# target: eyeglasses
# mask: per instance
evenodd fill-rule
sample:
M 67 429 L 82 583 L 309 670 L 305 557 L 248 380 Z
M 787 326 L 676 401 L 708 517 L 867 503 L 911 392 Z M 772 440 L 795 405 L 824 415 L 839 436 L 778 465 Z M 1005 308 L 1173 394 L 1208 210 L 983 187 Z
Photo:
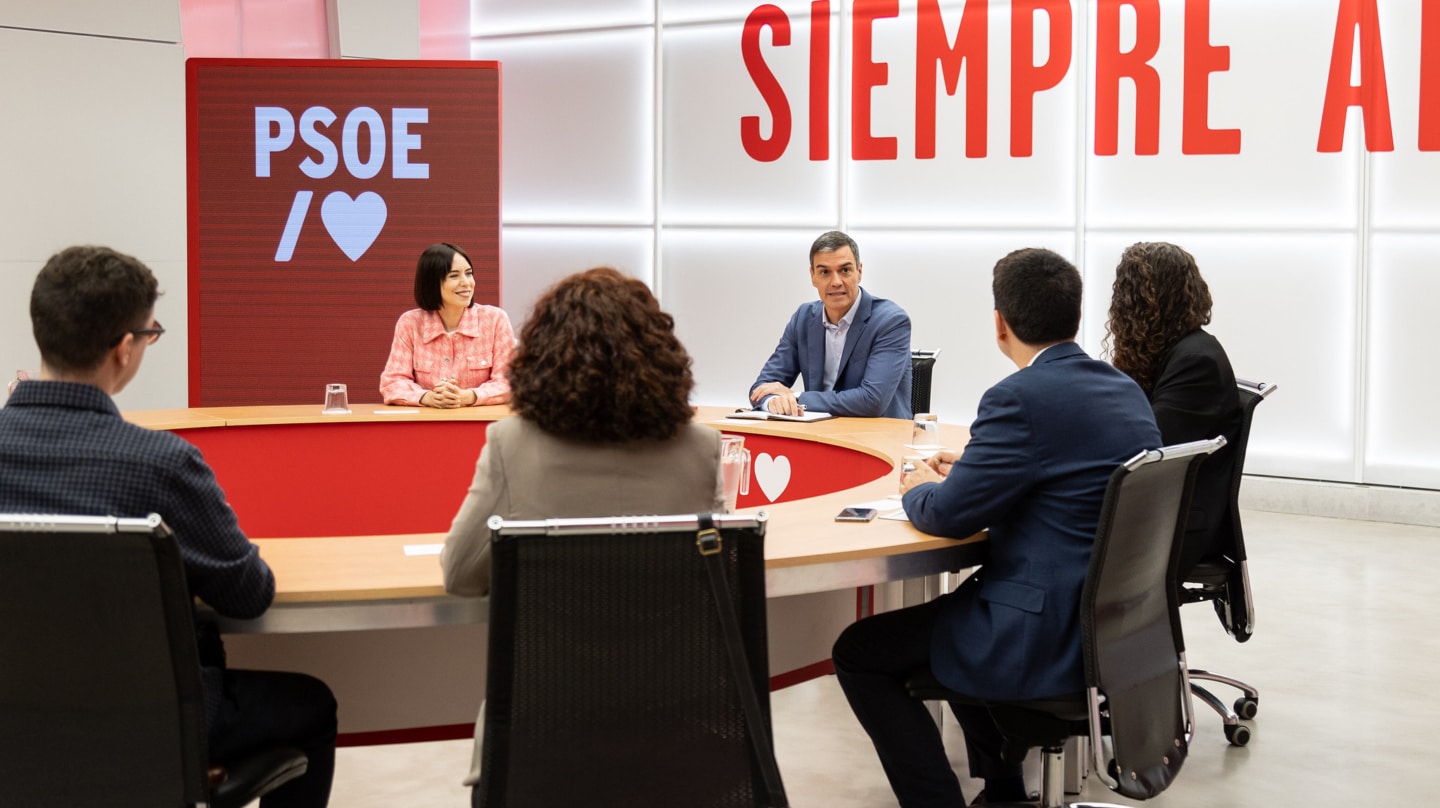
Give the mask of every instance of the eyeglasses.
M 147 345 L 154 345 L 166 331 L 162 325 L 156 320 L 152 328 L 136 329 L 129 330 L 117 337 L 111 344 L 112 348 L 120 343 L 126 334 L 133 334 L 138 337 L 143 336 L 148 337 Z

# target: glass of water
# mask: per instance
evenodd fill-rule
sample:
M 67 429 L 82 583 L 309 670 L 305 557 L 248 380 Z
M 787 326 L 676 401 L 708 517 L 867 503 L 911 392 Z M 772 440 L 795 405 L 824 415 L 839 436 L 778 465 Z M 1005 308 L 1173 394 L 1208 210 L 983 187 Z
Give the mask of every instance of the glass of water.
M 934 414 L 924 413 L 915 415 L 912 435 L 911 446 L 915 448 L 932 449 L 941 449 L 938 432 L 938 417 Z

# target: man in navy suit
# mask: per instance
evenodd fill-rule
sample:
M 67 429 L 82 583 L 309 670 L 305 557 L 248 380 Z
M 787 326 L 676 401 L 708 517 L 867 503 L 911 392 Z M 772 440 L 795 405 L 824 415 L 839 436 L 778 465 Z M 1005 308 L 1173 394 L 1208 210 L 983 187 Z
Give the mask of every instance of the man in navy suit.
M 910 320 L 904 310 L 889 300 L 875 298 L 859 287 L 863 268 L 856 243 L 843 232 L 833 231 L 821 235 L 810 247 L 810 277 L 820 299 L 801 306 L 788 323 L 777 346 L 749 392 L 754 408 L 794 416 L 807 409 L 842 416 L 911 418 Z M 797 393 L 792 388 L 802 376 L 804 391 Z
M 907 696 L 905 676 L 928 667 L 946 687 L 982 700 L 1025 700 L 1076 693 L 1085 689 L 1080 644 L 1079 601 L 1105 490 L 1113 470 L 1138 452 L 1162 445 L 1145 393 L 1125 374 L 1088 356 L 1073 342 L 1081 312 L 1081 277 L 1071 263 L 1049 250 L 1029 249 L 1013 252 L 996 263 L 993 280 L 996 337 L 1000 350 L 1020 368 L 984 393 L 964 453 L 941 452 L 902 479 L 903 503 L 913 525 L 928 534 L 961 538 L 989 528 L 988 557 L 982 568 L 952 593 L 922 605 L 869 617 L 847 628 L 832 649 L 837 676 L 858 719 L 870 735 L 902 807 L 964 805 L 959 783 L 950 766 L 937 728 L 922 703 Z M 985 707 L 951 704 L 966 738 L 970 769 L 986 785 L 974 804 L 1024 800 L 1026 793 L 1019 764 L 1000 760 L 1001 738 Z

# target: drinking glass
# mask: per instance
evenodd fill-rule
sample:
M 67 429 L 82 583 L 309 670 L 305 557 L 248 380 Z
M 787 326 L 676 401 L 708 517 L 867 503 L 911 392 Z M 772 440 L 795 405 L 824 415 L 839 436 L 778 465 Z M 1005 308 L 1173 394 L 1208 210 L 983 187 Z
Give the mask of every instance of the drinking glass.
M 938 417 L 934 414 L 923 413 L 914 415 L 914 425 L 912 434 L 911 447 L 919 449 L 941 449 L 938 433 Z
M 751 455 L 749 450 L 744 448 L 744 437 L 736 435 L 722 435 L 721 468 L 724 490 L 726 512 L 734 512 L 740 494 L 748 494 L 751 470 Z
M 325 404 L 322 414 L 351 414 L 348 404 L 347 385 L 342 383 L 331 383 L 326 386 Z

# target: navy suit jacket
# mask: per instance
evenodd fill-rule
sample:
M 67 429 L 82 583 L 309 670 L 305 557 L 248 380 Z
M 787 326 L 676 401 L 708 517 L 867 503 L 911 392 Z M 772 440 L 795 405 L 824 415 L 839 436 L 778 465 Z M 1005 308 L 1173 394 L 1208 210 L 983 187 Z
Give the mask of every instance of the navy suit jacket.
M 1146 394 L 1129 377 L 1069 342 L 1051 346 L 1029 367 L 1010 375 L 983 394 L 965 451 L 942 482 L 917 486 L 906 493 L 903 503 L 913 525 L 928 534 L 961 538 L 989 528 L 988 556 L 983 568 L 945 597 L 932 637 L 931 667 L 938 680 L 953 690 L 987 700 L 1021 700 L 1073 693 L 1084 690 L 1079 604 L 1104 494 L 1112 471 L 1137 453 L 1162 445 Z
M 834 390 L 821 391 L 825 357 L 825 337 L 823 304 L 819 299 L 800 306 L 787 325 L 776 348 L 750 389 L 768 382 L 778 382 L 792 388 L 799 377 L 803 377 L 805 390 L 797 398 L 806 409 L 841 416 L 911 418 L 912 366 L 910 356 L 911 325 L 907 313 L 892 301 L 876 298 L 861 288 L 856 311 L 848 330 Z
M 1180 339 L 1163 359 L 1150 395 L 1151 404 L 1165 444 L 1175 444 L 1224 436 L 1229 443 L 1203 461 L 1194 486 L 1179 571 L 1182 576 L 1204 557 L 1225 550 L 1231 525 L 1229 518 L 1230 490 L 1235 461 L 1235 451 L 1242 415 L 1234 374 L 1225 351 L 1212 335 L 1198 329 Z

